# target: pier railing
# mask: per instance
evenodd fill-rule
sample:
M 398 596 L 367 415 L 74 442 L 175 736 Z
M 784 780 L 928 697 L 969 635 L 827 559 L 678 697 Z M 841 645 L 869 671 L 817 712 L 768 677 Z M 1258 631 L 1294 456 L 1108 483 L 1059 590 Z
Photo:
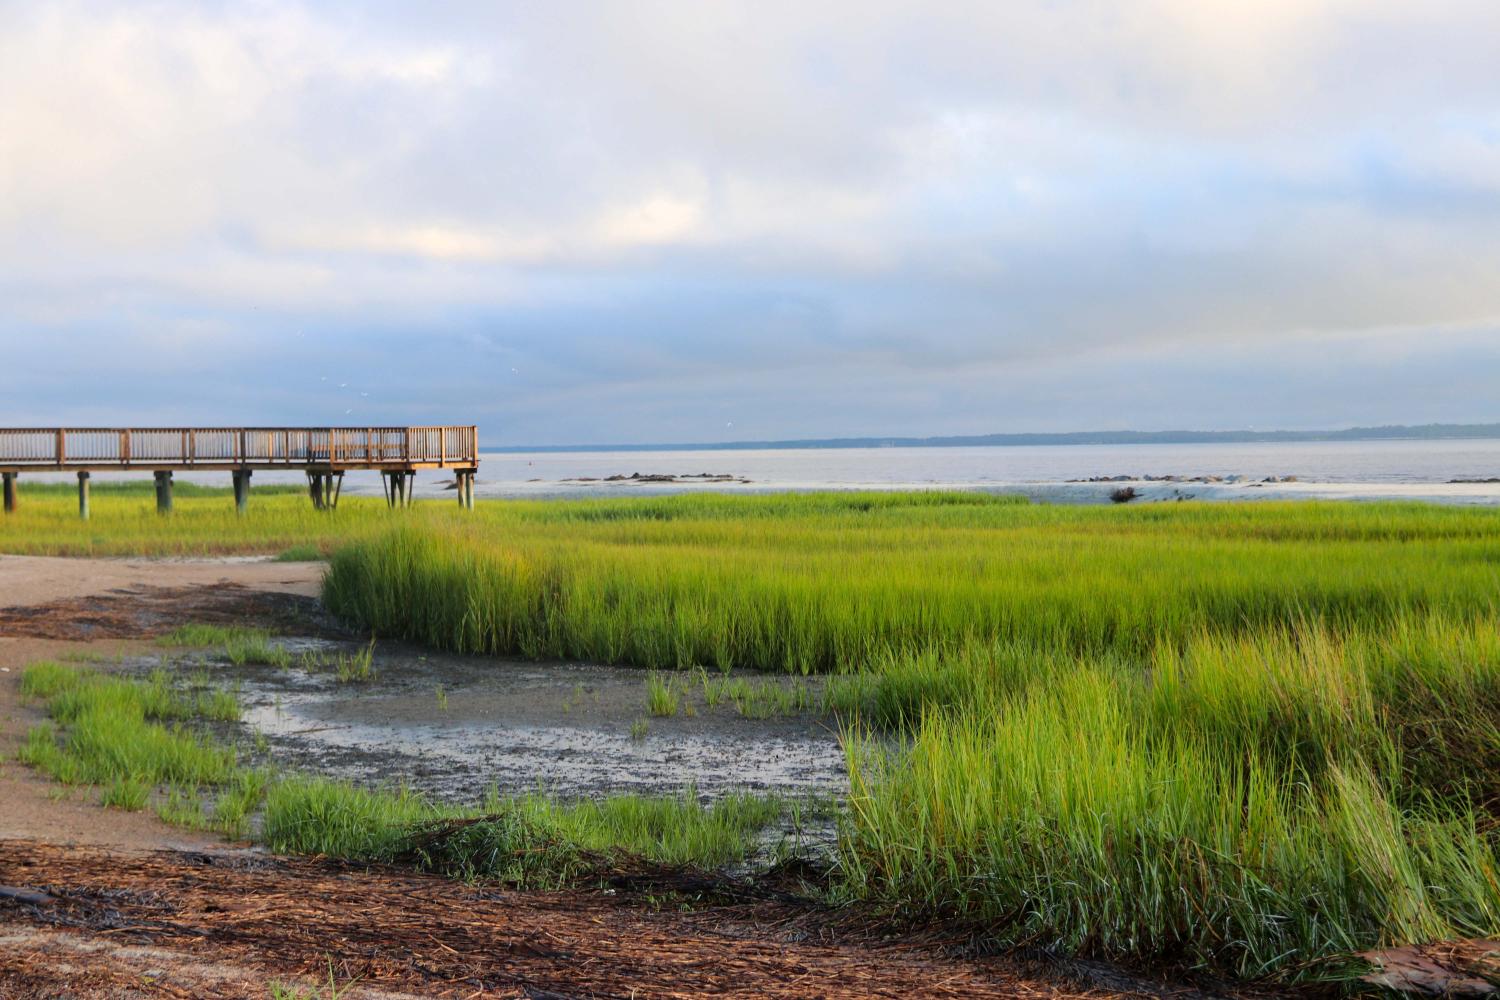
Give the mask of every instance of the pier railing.
M 88 519 L 90 508 L 89 478 L 93 472 L 148 470 L 155 475 L 157 510 L 165 514 L 173 511 L 172 480 L 175 470 L 230 470 L 236 506 L 242 514 L 248 507 L 252 471 L 302 469 L 307 475 L 310 499 L 318 509 L 336 509 L 344 473 L 355 470 L 380 470 L 384 479 L 387 502 L 393 507 L 410 507 L 416 471 L 428 469 L 452 469 L 457 497 L 461 506 L 472 509 L 478 458 L 477 427 L 473 425 L 398 427 L 206 428 L 0 428 L 0 480 L 5 515 L 14 514 L 18 507 L 17 479 L 22 472 L 75 471 L 78 480 L 79 514 Z
M 427 468 L 473 468 L 478 462 L 477 428 L 473 425 L 404 427 L 116 428 L 0 428 L 0 468 L 23 470 L 213 469 L 326 468 L 339 471 L 356 469 L 411 470 Z

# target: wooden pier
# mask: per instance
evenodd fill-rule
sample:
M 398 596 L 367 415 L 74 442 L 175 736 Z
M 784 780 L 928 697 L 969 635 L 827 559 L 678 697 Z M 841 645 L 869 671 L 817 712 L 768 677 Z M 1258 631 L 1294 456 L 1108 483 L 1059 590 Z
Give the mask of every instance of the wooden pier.
M 224 428 L 0 428 L 0 478 L 3 482 L 3 509 L 8 515 L 18 508 L 18 476 L 24 472 L 73 472 L 77 475 L 80 516 L 89 517 L 89 480 L 93 472 L 151 471 L 155 479 L 158 512 L 172 511 L 172 476 L 174 471 L 230 471 L 237 510 L 243 513 L 248 505 L 251 474 L 259 470 L 304 470 L 312 503 L 319 509 L 336 509 L 345 472 L 371 470 L 383 473 L 387 502 L 393 507 L 410 506 L 415 472 L 430 469 L 449 469 L 455 474 L 459 505 L 472 510 L 474 477 L 479 463 L 476 425 L 408 427 Z

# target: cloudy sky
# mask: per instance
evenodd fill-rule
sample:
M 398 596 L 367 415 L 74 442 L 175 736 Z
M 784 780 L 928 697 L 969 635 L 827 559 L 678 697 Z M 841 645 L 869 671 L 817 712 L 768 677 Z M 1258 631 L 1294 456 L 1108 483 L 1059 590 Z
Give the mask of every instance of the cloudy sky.
M 0 424 L 478 422 L 489 444 L 678 441 L 1118 428 L 1320 427 L 1392 422 L 1500 420 L 1500 4 L 1492 0 L 1130 0 L 559 2 L 496 4 L 45 4 L 0 1 Z

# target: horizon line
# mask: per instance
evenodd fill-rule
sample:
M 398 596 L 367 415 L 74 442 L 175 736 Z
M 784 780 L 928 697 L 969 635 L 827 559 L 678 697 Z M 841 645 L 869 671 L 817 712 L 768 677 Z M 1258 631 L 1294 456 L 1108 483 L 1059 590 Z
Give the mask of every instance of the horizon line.
M 1232 430 L 1099 430 L 1056 432 L 1008 432 L 969 435 L 897 436 L 865 436 L 674 443 L 513 445 L 481 448 L 481 453 L 540 453 L 559 452 L 769 450 L 925 447 L 1006 446 L 1019 447 L 1057 445 L 1238 443 L 1318 441 L 1401 440 L 1454 440 L 1500 438 L 1500 422 L 1494 423 L 1445 423 L 1372 425 L 1313 430 L 1258 430 L 1251 428 Z

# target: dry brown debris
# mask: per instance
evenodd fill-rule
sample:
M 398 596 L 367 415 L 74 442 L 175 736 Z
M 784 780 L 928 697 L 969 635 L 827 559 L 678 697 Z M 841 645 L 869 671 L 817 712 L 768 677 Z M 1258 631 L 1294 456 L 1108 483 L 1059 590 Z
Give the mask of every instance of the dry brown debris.
M 91 953 L 62 964 L 69 996 L 266 996 L 268 981 L 326 979 L 330 960 L 340 981 L 356 980 L 361 989 L 439 997 L 1083 997 L 1111 995 L 1067 986 L 1002 959 L 958 959 L 933 941 L 808 934 L 804 923 L 787 921 L 770 904 L 753 919 L 744 913 L 716 928 L 711 913 L 657 912 L 594 892 L 512 892 L 395 871 L 365 871 L 313 859 L 274 859 L 255 854 L 106 853 L 9 840 L 0 844 L 0 884 L 49 893 L 51 902 L 0 896 L 0 982 L 0 995 L 55 996 L 60 955 Z M 29 932 L 29 946 L 18 945 L 18 928 Z
M 0 636 L 75 641 L 156 637 L 188 622 L 297 631 L 301 635 L 342 635 L 325 617 L 315 599 L 254 589 L 228 582 L 210 586 L 160 587 L 140 586 L 123 588 L 100 594 L 61 599 L 45 603 L 0 608 Z

